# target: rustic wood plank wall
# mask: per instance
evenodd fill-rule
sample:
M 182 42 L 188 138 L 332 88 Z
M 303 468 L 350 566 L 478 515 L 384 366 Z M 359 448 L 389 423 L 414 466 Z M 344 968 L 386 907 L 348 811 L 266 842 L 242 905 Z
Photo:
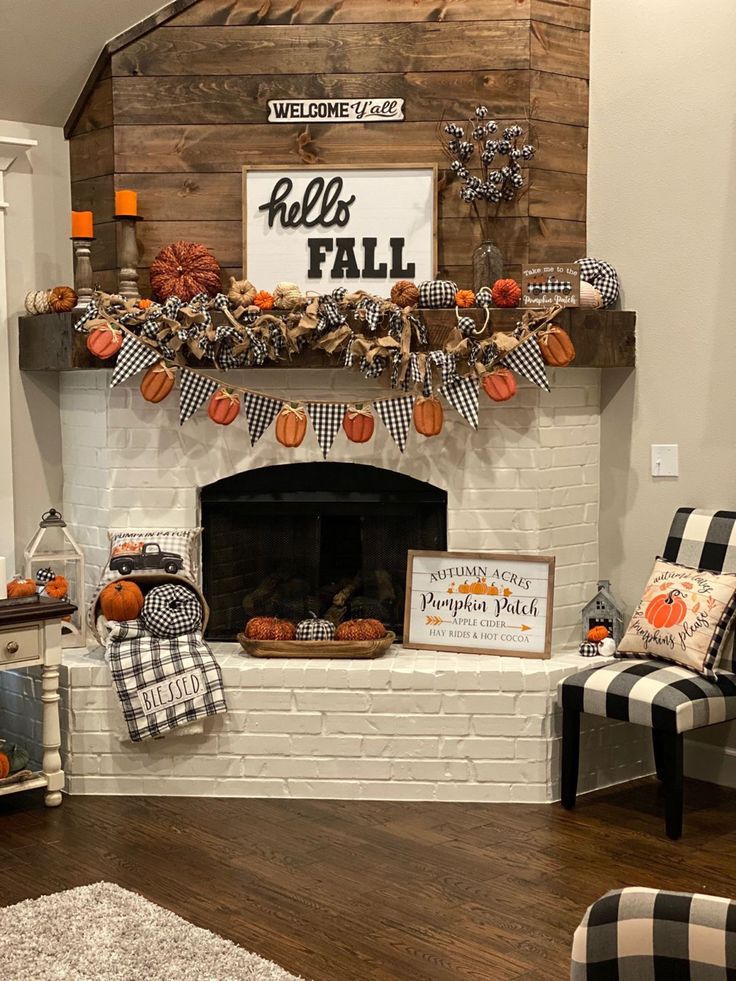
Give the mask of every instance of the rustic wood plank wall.
M 441 118 L 457 119 L 481 101 L 500 122 L 526 121 L 538 149 L 523 196 L 495 222 L 495 236 L 505 254 L 509 273 L 516 276 L 523 261 L 575 259 L 585 253 L 588 81 L 589 0 L 201 0 L 110 54 L 74 125 L 70 142 L 73 207 L 94 209 L 97 221 L 93 260 L 100 286 L 114 288 L 117 262 L 116 226 L 112 218 L 115 187 L 137 188 L 144 222 L 138 226 L 142 255 L 141 285 L 147 289 L 147 265 L 161 246 L 182 237 L 210 246 L 229 276 L 241 270 L 241 169 L 244 164 L 300 164 L 297 139 L 306 126 L 265 124 L 268 98 L 317 98 L 329 96 L 399 96 L 405 98 L 405 123 L 311 125 L 309 151 L 325 164 L 444 163 L 436 136 Z M 472 248 L 480 241 L 479 230 L 451 187 L 441 194 L 438 223 L 440 272 L 469 286 Z

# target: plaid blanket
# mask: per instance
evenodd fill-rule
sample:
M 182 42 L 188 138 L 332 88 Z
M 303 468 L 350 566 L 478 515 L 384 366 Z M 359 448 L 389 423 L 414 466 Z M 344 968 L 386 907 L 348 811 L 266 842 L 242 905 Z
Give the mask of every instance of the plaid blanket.
M 158 737 L 176 728 L 208 716 L 223 713 L 227 710 L 220 668 L 199 632 L 185 634 L 172 638 L 156 638 L 147 633 L 140 620 L 118 623 L 110 622 L 111 632 L 106 643 L 106 656 L 131 740 L 137 742 L 152 737 Z

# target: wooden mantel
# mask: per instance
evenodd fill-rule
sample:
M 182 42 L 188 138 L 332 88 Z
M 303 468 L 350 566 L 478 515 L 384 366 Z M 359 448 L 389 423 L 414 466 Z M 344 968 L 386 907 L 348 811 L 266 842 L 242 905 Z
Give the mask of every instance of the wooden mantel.
M 101 361 L 90 354 L 86 346 L 84 333 L 74 331 L 73 324 L 81 315 L 80 311 L 70 313 L 19 317 L 19 368 L 25 371 L 65 371 L 83 369 L 110 369 L 115 361 Z M 556 319 L 569 333 L 576 349 L 576 358 L 571 367 L 634 368 L 636 363 L 636 314 L 632 311 L 567 309 Z M 454 310 L 420 310 L 433 347 L 441 346 L 455 322 Z M 335 361 L 321 352 L 310 352 L 309 356 L 290 361 L 271 363 L 259 370 L 276 367 L 307 368 L 335 366 Z M 491 310 L 488 331 L 513 331 L 520 314 L 518 309 L 502 310 Z M 484 311 L 475 309 L 462 311 L 482 324 Z M 200 364 L 193 359 L 192 366 Z

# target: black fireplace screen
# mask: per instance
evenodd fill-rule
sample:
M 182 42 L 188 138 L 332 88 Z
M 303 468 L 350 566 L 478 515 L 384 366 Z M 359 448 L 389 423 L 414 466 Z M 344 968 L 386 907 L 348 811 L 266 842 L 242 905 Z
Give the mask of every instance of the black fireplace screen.
M 203 488 L 201 496 L 204 592 L 212 609 L 207 634 L 211 640 L 232 640 L 248 618 L 257 615 L 279 616 L 296 621 L 314 613 L 336 621 L 358 617 L 377 617 L 401 637 L 407 549 L 445 550 L 447 493 L 429 484 L 401 474 L 364 465 L 337 463 L 311 463 L 266 467 L 235 475 Z

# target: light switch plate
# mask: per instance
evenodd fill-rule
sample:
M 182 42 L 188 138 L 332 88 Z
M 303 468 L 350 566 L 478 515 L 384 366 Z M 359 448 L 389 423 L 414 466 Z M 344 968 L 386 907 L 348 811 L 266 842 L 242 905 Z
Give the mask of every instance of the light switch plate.
M 651 444 L 651 472 L 653 477 L 675 477 L 679 476 L 678 444 L 669 444 L 659 445 Z

